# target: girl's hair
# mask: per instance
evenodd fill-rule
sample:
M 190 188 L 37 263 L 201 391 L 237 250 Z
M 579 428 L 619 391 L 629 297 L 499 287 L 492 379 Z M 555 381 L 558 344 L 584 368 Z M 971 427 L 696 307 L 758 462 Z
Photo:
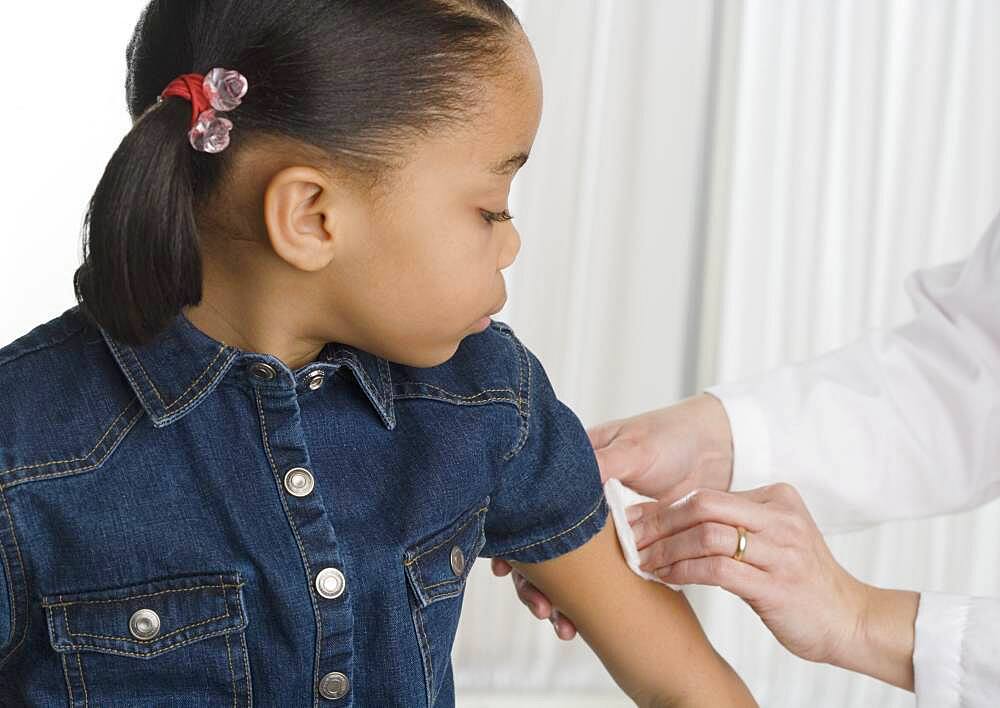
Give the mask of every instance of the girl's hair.
M 284 154 L 300 156 L 330 167 L 344 168 L 371 188 L 395 165 L 406 141 L 445 125 L 460 125 L 468 119 L 484 79 L 500 78 L 519 20 L 503 0 L 153 0 L 144 10 L 127 49 L 127 101 L 134 124 L 110 160 L 90 202 L 84 225 L 83 262 L 73 277 L 80 310 L 117 340 L 140 345 L 154 338 L 184 307 L 201 302 L 202 261 L 195 215 L 223 182 L 229 165 L 241 146 L 278 142 Z M 250 89 L 239 108 L 227 115 L 234 123 L 231 146 L 218 155 L 195 151 L 188 140 L 192 104 L 175 96 L 156 104 L 157 96 L 181 73 L 205 73 L 218 66 L 237 70 L 248 78 Z

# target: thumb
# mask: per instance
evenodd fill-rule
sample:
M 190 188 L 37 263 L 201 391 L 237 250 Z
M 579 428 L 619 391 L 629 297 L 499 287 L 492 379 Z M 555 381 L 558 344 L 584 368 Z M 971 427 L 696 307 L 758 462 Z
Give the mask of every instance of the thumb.
M 596 450 L 605 447 L 612 443 L 616 437 L 620 434 L 622 427 L 622 421 L 618 420 L 604 423 L 590 428 L 587 432 L 588 437 L 592 446 Z
M 619 439 L 606 446 L 594 450 L 600 471 L 602 483 L 612 478 L 618 479 L 627 485 L 637 475 L 638 469 L 635 457 L 635 446 Z

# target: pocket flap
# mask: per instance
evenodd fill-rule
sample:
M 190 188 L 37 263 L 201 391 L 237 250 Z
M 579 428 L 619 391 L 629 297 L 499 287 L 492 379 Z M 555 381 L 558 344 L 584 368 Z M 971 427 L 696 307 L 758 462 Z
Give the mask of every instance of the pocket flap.
M 490 499 L 488 496 L 484 501 L 462 514 L 456 521 L 406 550 L 404 557 L 404 565 L 407 575 L 421 606 L 425 606 L 437 600 L 460 594 L 474 561 L 485 542 L 484 525 Z
M 58 652 L 91 651 L 149 658 L 179 646 L 217 635 L 246 628 L 242 591 L 244 583 L 239 573 L 214 573 L 177 576 L 144 583 L 72 594 L 44 595 L 41 604 L 46 609 L 51 645 Z

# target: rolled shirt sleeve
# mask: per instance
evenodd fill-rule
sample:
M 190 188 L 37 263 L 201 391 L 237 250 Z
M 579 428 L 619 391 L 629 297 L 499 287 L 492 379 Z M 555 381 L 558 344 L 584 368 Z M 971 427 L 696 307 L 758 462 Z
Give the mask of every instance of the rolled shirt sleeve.
M 518 442 L 505 461 L 500 486 L 494 493 L 485 524 L 486 543 L 480 555 L 530 563 L 536 563 L 562 555 L 584 544 L 605 526 L 609 512 L 595 455 L 584 427 L 576 414 L 558 399 L 539 360 L 509 332 L 522 362 L 521 373 L 528 394 L 522 400 L 520 413 L 521 429 Z
M 722 401 L 732 425 L 734 446 L 733 490 L 747 489 L 780 480 L 796 485 L 821 529 L 830 532 L 854 529 L 890 520 L 921 517 L 969 509 L 1000 495 L 1000 320 L 1000 217 L 996 218 L 967 261 L 916 272 L 905 283 L 917 316 L 899 327 L 874 331 L 852 344 L 810 361 L 786 366 L 744 381 L 706 389 Z
M 915 628 L 915 646 L 913 659 L 917 708 L 996 708 L 1000 703 L 1000 600 L 988 598 L 925 592 L 921 594 Z

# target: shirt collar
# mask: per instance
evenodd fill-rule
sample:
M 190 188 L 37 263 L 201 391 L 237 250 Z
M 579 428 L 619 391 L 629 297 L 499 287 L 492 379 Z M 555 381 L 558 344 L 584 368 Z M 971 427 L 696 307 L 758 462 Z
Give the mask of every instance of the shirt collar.
M 289 370 L 276 357 L 248 352 L 215 340 L 194 326 L 181 312 L 152 342 L 141 346 L 132 346 L 113 339 L 104 328 L 99 328 L 113 356 L 156 427 L 163 427 L 182 418 L 210 394 L 236 362 L 246 359 L 265 361 L 279 371 L 279 385 L 295 386 Z M 391 430 L 396 426 L 389 366 L 387 361 L 363 350 L 337 343 L 328 343 L 315 361 L 307 365 L 303 369 L 344 367 L 351 371 L 361 388 L 387 428 Z

